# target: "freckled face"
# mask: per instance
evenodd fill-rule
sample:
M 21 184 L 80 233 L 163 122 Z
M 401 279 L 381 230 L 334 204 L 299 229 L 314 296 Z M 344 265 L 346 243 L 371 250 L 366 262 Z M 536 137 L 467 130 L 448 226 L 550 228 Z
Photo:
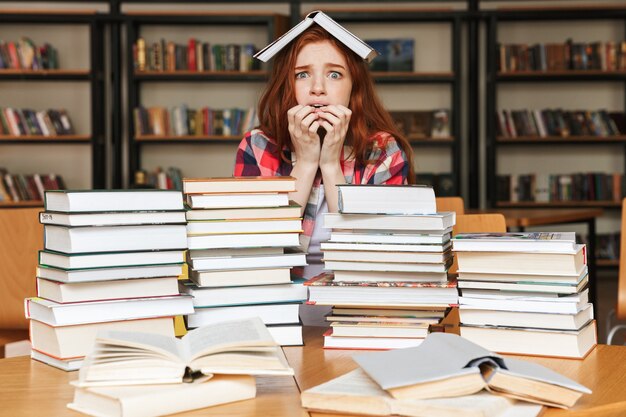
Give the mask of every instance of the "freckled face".
M 352 79 L 344 55 L 330 41 L 322 41 L 305 45 L 296 57 L 295 76 L 295 91 L 297 103 L 301 105 L 342 105 L 348 108 L 352 86 Z

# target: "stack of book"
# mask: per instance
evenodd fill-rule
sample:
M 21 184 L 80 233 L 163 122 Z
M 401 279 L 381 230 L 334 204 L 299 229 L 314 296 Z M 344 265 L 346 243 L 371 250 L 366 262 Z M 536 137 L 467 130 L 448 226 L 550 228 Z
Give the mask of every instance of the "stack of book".
M 299 246 L 299 235 L 302 230 L 300 207 L 289 200 L 288 193 L 295 190 L 295 177 L 242 177 L 228 178 L 183 179 L 183 186 L 189 208 L 187 212 L 188 260 L 191 280 L 183 285 L 183 291 L 194 296 L 195 313 L 188 316 L 187 324 L 189 329 L 229 319 L 260 316 L 279 345 L 302 345 L 302 327 L 299 317 L 299 306 L 307 297 L 307 290 L 302 284 L 302 280 L 292 279 L 291 268 L 306 265 L 305 253 L 296 250 Z
M 436 333 L 429 335 L 421 346 L 384 352 L 371 352 L 352 356 L 359 368 L 301 393 L 302 406 L 311 410 L 344 414 L 390 415 L 439 417 L 459 415 L 466 416 L 490 416 L 494 417 L 515 416 L 534 417 L 542 413 L 542 405 L 563 408 L 572 407 L 582 395 L 592 393 L 589 389 L 543 366 L 511 358 L 504 358 L 454 334 Z
M 458 277 L 461 331 L 462 336 L 491 350 L 516 354 L 582 358 L 597 344 L 596 324 L 593 318 L 593 306 L 588 301 L 588 269 L 586 263 L 586 246 L 575 243 L 575 233 L 555 233 L 533 232 L 518 233 L 459 234 L 453 238 L 453 248 L 458 260 Z
M 310 304 L 334 306 L 328 318 L 331 328 L 325 335 L 324 348 L 391 349 L 418 345 L 428 333 L 430 325 L 440 323 L 451 305 L 458 303 L 456 284 L 447 280 L 447 271 L 452 261 L 450 234 L 455 221 L 455 212 L 436 213 L 435 195 L 431 187 L 419 186 L 339 185 L 339 213 L 325 214 L 324 227 L 334 228 L 329 241 L 321 243 L 325 268 L 333 272 L 326 272 L 308 281 Z
M 174 335 L 173 317 L 194 311 L 191 298 L 179 293 L 177 280 L 183 269 L 186 235 L 185 218 L 181 193 L 174 191 L 148 190 L 104 191 L 55 191 L 45 191 L 45 211 L 40 214 L 40 220 L 44 225 L 44 250 L 40 251 L 37 273 L 37 297 L 25 299 L 25 315 L 29 318 L 33 358 L 65 370 L 75 370 L 80 367 L 84 357 L 91 349 L 97 332 L 103 330 L 121 330 L 135 332 L 152 332 L 167 335 Z

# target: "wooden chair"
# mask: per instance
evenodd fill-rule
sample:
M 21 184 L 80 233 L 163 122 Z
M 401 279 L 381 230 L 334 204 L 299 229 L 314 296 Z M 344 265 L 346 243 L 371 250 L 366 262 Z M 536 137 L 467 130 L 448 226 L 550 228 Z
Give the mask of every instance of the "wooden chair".
M 436 204 L 438 212 L 449 212 L 447 211 L 456 212 L 457 216 L 465 213 L 464 202 L 462 197 L 436 197 Z
M 28 339 L 28 323 L 24 315 L 24 298 L 36 296 L 36 269 L 38 261 L 38 250 L 43 249 L 43 226 L 39 223 L 38 214 L 41 208 L 6 208 L 0 210 L 0 341 L 1 357 L 5 357 L 5 346 L 14 342 Z
M 626 197 L 622 202 L 621 225 L 620 250 L 618 281 L 618 285 L 617 304 L 615 309 L 611 310 L 607 322 L 607 344 L 612 344 L 613 339 L 620 330 L 626 329 L 626 324 L 612 324 L 615 318 L 618 320 L 626 320 Z
M 504 215 L 497 213 L 489 213 L 487 214 L 462 214 L 456 216 L 456 224 L 453 228 L 453 236 L 460 233 L 483 233 L 494 232 L 503 233 L 507 231 L 506 226 L 506 221 Z M 448 272 L 451 275 L 456 274 L 458 267 L 456 256 L 453 263 Z

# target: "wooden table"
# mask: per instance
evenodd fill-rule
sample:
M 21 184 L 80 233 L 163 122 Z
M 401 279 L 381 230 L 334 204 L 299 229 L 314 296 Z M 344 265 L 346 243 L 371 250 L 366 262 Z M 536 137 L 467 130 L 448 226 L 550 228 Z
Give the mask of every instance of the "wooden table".
M 322 383 L 357 368 L 351 357 L 356 351 L 322 349 L 322 334 L 324 327 L 305 327 L 305 347 L 287 347 L 283 349 L 296 374 L 295 380 L 289 377 L 257 377 L 257 398 L 184 413 L 180 416 L 215 416 L 304 417 L 310 415 L 300 407 L 300 391 Z M 78 417 L 83 415 L 65 407 L 73 399 L 73 387 L 69 385 L 69 381 L 77 378 L 77 373 L 67 373 L 32 360 L 27 357 L 0 359 L 0 417 L 45 416 L 64 417 Z M 600 345 L 584 361 L 576 360 L 541 358 L 524 358 L 551 368 L 579 382 L 593 390 L 593 394 L 583 396 L 572 410 L 548 409 L 544 417 L 602 417 L 626 415 L 626 347 Z M 311 413 L 314 417 L 330 417 L 326 414 Z
M 589 277 L 589 297 L 594 306 L 594 313 L 597 313 L 597 305 L 598 301 L 596 287 L 595 283 L 597 270 L 596 265 L 595 248 L 596 234 L 596 218 L 602 216 L 603 210 L 599 208 L 588 208 L 574 209 L 564 208 L 546 209 L 524 208 L 497 208 L 482 210 L 469 210 L 467 214 L 476 213 L 500 213 L 504 215 L 506 222 L 507 228 L 513 228 L 522 231 L 529 227 L 578 223 L 587 223 L 588 238 L 587 249 Z

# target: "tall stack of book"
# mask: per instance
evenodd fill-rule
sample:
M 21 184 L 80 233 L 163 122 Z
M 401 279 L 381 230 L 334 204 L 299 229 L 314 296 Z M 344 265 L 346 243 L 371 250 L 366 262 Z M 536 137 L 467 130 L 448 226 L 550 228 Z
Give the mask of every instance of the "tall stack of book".
M 450 236 L 455 220 L 455 212 L 436 213 L 435 195 L 431 187 L 417 186 L 339 185 L 339 213 L 325 214 L 324 227 L 334 229 L 328 242 L 322 242 L 321 247 L 326 270 L 331 270 L 307 281 L 310 304 L 334 306 L 328 318 L 331 328 L 325 335 L 324 348 L 386 349 L 417 346 L 429 332 L 430 325 L 437 324 L 443 320 L 450 306 L 458 302 L 456 283 L 448 281 L 447 270 L 451 264 Z
M 574 233 L 554 233 L 535 232 L 527 233 L 460 234 L 453 238 L 453 248 L 458 260 L 458 277 L 461 331 L 462 336 L 493 351 L 518 354 L 579 358 L 583 357 L 597 344 L 596 325 L 593 315 L 593 306 L 588 301 L 588 271 L 585 245 L 576 244 Z
M 186 245 L 186 226 L 181 193 L 176 191 L 146 190 L 102 191 L 55 191 L 45 191 L 45 211 L 40 214 L 40 220 L 44 225 L 44 250 L 40 251 L 37 273 L 37 297 L 25 299 L 25 315 L 29 318 L 33 358 L 64 370 L 76 370 L 81 366 L 84 356 L 91 350 L 97 331 L 118 330 L 136 332 L 150 332 L 168 335 L 174 335 L 174 325 L 172 317 L 193 312 L 191 297 L 179 294 L 177 279 L 182 272 Z
M 226 178 L 183 179 L 183 187 L 187 204 L 188 262 L 190 269 L 190 281 L 183 284 L 183 292 L 193 295 L 195 312 L 187 317 L 187 324 L 190 329 L 230 319 L 242 319 L 259 316 L 280 345 L 302 345 L 302 325 L 299 318 L 299 306 L 307 297 L 307 290 L 302 284 L 302 280 L 292 279 L 291 268 L 306 265 L 305 253 L 296 250 L 299 246 L 299 235 L 302 230 L 300 207 L 289 200 L 288 193 L 295 190 L 295 177 L 232 177 Z

